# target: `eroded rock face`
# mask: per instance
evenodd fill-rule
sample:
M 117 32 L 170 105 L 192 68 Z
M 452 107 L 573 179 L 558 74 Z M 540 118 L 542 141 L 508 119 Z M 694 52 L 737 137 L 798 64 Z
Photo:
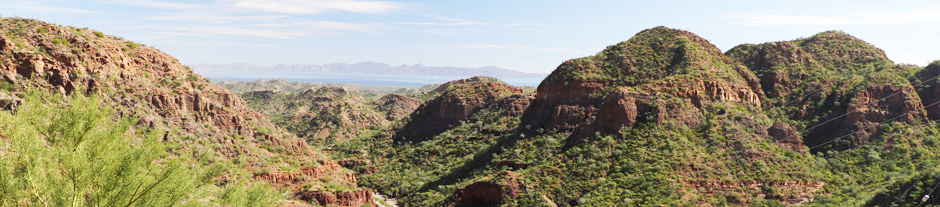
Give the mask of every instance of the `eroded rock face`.
M 20 104 L 22 104 L 23 101 L 24 100 L 14 95 L 0 92 L 0 110 L 7 110 L 15 112 Z
M 852 143 L 851 147 L 855 147 L 867 144 L 871 139 L 871 135 L 876 134 L 879 129 L 879 123 L 885 121 L 894 120 L 904 122 L 910 122 L 916 120 L 925 120 L 927 116 L 923 113 L 924 107 L 920 99 L 912 87 L 891 86 L 886 84 L 870 87 L 855 94 L 854 101 L 850 103 L 847 109 L 848 112 L 840 128 L 836 133 L 836 136 L 840 137 L 852 134 L 856 139 L 849 139 Z
M 918 90 L 919 97 L 922 99 L 922 105 L 927 106 L 927 115 L 929 119 L 934 120 L 940 119 L 940 104 L 934 104 L 940 102 L 940 81 L 934 80 L 926 83 L 920 88 Z M 927 66 L 921 73 L 922 79 L 926 79 L 935 77 L 940 75 L 940 61 L 935 61 Z
M 504 200 L 514 198 L 523 193 L 523 191 L 521 184 L 517 179 L 518 175 L 513 172 L 506 171 L 499 174 L 497 180 L 507 184 L 503 185 L 497 184 L 493 181 L 483 181 L 475 182 L 461 189 L 455 190 L 455 195 L 457 202 L 464 206 L 495 206 L 503 203 Z
M 604 81 L 570 80 L 561 80 L 555 81 L 546 79 L 538 88 L 535 97 L 530 108 L 523 116 L 523 123 L 531 125 L 531 128 L 542 128 L 563 131 L 570 131 L 597 112 L 603 99 L 598 94 L 605 90 L 611 84 Z M 562 64 L 560 68 L 567 64 L 571 64 L 570 61 Z
M 377 207 L 378 205 L 372 201 L 372 190 L 364 189 L 359 191 L 349 192 L 314 192 L 308 191 L 296 193 L 296 196 L 305 201 L 314 202 L 322 206 L 366 206 Z
M 645 94 L 631 93 L 624 89 L 619 89 L 612 92 L 607 97 L 604 104 L 603 103 L 596 118 L 595 125 L 596 130 L 606 133 L 611 133 L 618 132 L 632 126 L 640 120 L 644 119 L 643 115 L 650 112 L 655 113 L 659 113 L 665 111 L 663 108 L 650 106 L 650 102 L 654 100 L 651 95 Z
M 776 121 L 771 127 L 767 129 L 767 132 L 776 142 L 788 144 L 787 148 L 796 151 L 804 151 L 804 147 L 802 139 L 799 135 L 797 131 L 787 124 L 779 121 Z
M 500 108 L 510 108 L 518 110 L 527 106 L 522 90 L 511 86 L 495 82 L 472 82 L 450 86 L 448 90 L 436 98 L 428 101 L 421 105 L 412 115 L 413 120 L 395 135 L 394 139 L 398 141 L 404 141 L 419 142 L 428 140 L 464 121 L 469 120 L 473 114 L 482 109 L 494 104 L 504 103 L 509 106 L 500 106 Z M 510 101 L 523 99 L 523 101 Z M 510 100 L 500 101 L 507 98 Z
M 465 206 L 489 206 L 498 205 L 503 202 L 503 190 L 502 186 L 488 182 L 477 182 L 467 186 L 463 189 L 459 189 L 456 193 L 459 198 L 459 203 Z

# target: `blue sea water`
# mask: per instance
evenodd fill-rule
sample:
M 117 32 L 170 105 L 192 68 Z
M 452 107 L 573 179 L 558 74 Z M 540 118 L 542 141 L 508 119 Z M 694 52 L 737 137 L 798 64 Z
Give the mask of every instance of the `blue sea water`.
M 430 84 L 439 84 L 452 80 L 468 78 L 473 76 L 449 76 L 427 75 L 385 74 L 349 73 L 326 73 L 304 72 L 283 72 L 261 71 L 194 71 L 213 81 L 227 80 L 228 81 L 254 81 L 260 79 L 270 80 L 273 79 L 284 79 L 297 82 L 326 83 L 358 84 L 365 85 L 373 85 L 396 86 L 419 87 Z M 530 86 L 537 87 L 544 78 L 496 77 L 509 84 L 515 86 Z

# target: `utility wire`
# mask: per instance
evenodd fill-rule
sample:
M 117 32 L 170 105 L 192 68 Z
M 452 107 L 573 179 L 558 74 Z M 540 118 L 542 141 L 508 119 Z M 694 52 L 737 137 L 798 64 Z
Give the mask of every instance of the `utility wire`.
M 927 41 L 937 36 L 940 36 L 940 32 L 936 34 L 923 40 L 908 47 L 897 52 L 892 53 L 891 56 L 899 54 L 922 43 Z M 783 107 L 790 105 L 792 103 L 797 100 L 801 100 L 807 97 L 823 90 L 825 88 L 819 88 L 796 99 L 791 100 L 791 101 L 786 103 Z M 872 68 L 871 64 L 869 67 Z
M 892 55 L 896 55 L 902 52 L 920 44 L 937 36 L 940 36 L 940 33 L 938 33 L 913 45 L 899 51 L 892 54 Z
M 897 199 L 893 202 L 890 204 L 893 206 L 895 206 L 898 201 L 902 198 L 903 198 L 903 196 L 907 194 L 907 192 L 911 189 L 924 178 L 927 176 L 923 176 L 925 177 L 921 177 L 916 181 L 912 182 L 910 187 L 906 189 L 903 193 L 899 195 Z
M 797 102 L 797 100 L 802 100 L 823 90 L 827 88 L 824 87 L 818 87 L 818 88 L 797 98 L 792 99 L 782 106 L 780 107 L 785 107 Z M 874 70 L 872 65 L 868 65 L 870 70 L 868 74 L 872 73 L 873 71 Z
M 862 131 L 864 130 L 856 130 L 851 133 L 844 135 L 832 140 L 816 145 L 809 149 L 813 149 L 824 145 L 841 139 L 857 133 Z M 907 115 L 913 112 L 919 112 L 917 111 L 910 111 L 894 117 L 890 119 L 883 121 L 876 125 L 876 127 L 880 127 L 882 125 L 899 118 Z M 924 107 L 927 108 L 940 104 L 940 101 L 939 101 Z M 878 141 L 880 141 L 880 139 L 876 139 L 872 141 L 869 142 L 872 143 Z M 830 158 L 832 157 L 828 157 L 826 158 Z
M 917 205 L 918 207 L 924 204 L 929 197 L 926 197 L 933 194 L 933 192 L 938 188 L 936 187 L 940 187 L 940 182 L 939 180 L 936 186 L 935 184 L 935 186 L 929 193 L 925 194 L 925 197 L 928 198 L 923 200 Z
M 924 109 L 940 104 L 940 101 L 938 101 L 924 107 Z M 916 111 L 911 111 L 909 112 L 908 112 L 888 120 L 892 120 Z M 929 80 L 927 81 L 922 81 L 922 82 L 915 85 L 913 86 L 915 86 L 931 81 Z M 873 143 L 879 141 L 880 141 L 880 139 L 876 139 L 874 140 L 869 142 L 869 143 Z M 879 126 L 887 122 L 885 121 L 880 123 L 876 126 Z M 833 155 L 825 158 L 827 159 L 836 156 L 836 154 Z M 939 75 L 932 78 L 930 79 L 935 79 L 939 77 L 940 77 L 940 75 Z M 857 133 L 857 131 L 854 132 L 848 135 L 851 135 Z M 819 146 L 821 145 L 819 145 L 812 147 L 814 148 Z M 828 141 L 831 142 L 833 141 Z
M 862 109 L 861 107 L 856 109 L 838 116 L 806 129 L 801 130 L 800 132 L 783 139 L 777 140 L 776 139 L 775 144 L 795 137 L 798 135 L 821 126 L 852 113 L 857 112 Z M 868 104 L 868 105 L 875 104 L 879 103 L 879 102 L 896 95 L 905 92 L 902 90 L 881 98 L 874 102 Z M 940 74 L 929 79 L 913 85 L 911 86 L 912 88 L 923 84 L 938 78 L 940 78 Z M 933 105 L 935 104 L 931 104 L 931 106 Z M 924 107 L 927 108 L 929 107 Z
M 785 140 L 791 139 L 797 135 L 832 121 L 846 115 L 850 113 L 856 112 L 858 110 L 854 110 L 851 112 L 847 112 L 840 116 L 826 121 L 821 124 L 816 125 L 810 128 L 802 130 L 798 133 L 787 138 L 775 141 L 775 144 Z M 934 35 L 925 39 L 906 48 L 892 54 L 892 55 L 896 55 L 922 43 L 935 37 L 940 36 L 940 32 Z M 824 88 L 819 88 L 821 89 L 817 89 L 806 95 L 801 96 L 799 99 L 792 100 L 783 106 L 787 106 L 797 100 L 801 100 L 804 98 L 814 94 L 822 90 Z M 925 81 L 921 81 L 921 82 L 911 86 L 915 87 L 924 83 L 940 77 L 939 75 Z M 880 101 L 904 91 L 900 91 L 878 100 Z M 865 83 L 865 80 L 861 81 Z
M 909 187 L 901 194 L 898 197 L 892 204 L 893 205 L 897 203 L 903 196 L 907 194 L 907 192 L 915 186 L 918 182 L 924 178 L 923 176 L 916 181 L 912 183 L 910 187 Z M 916 111 L 911 111 L 902 114 L 893 118 L 881 122 L 875 126 L 879 127 L 883 124 L 885 124 L 896 119 L 904 116 Z M 862 130 L 858 130 L 846 135 L 840 137 L 810 148 L 811 149 L 821 146 L 826 144 L 840 139 L 854 134 Z M 940 185 L 940 181 L 938 183 L 927 195 L 931 195 Z M 926 108 L 940 104 L 940 100 L 936 102 L 931 104 L 925 107 Z M 832 154 L 824 159 L 829 159 L 838 155 L 839 154 Z M 869 143 L 875 143 L 873 142 L 881 141 L 881 139 L 875 139 Z M 918 206 L 922 205 L 924 202 L 923 200 Z

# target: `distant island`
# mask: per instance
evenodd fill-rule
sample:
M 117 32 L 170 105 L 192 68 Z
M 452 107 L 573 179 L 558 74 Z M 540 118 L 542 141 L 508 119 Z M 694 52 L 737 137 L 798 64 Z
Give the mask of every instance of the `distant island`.
M 385 63 L 367 62 L 355 63 L 357 64 L 336 63 L 321 65 L 288 65 L 280 64 L 272 67 L 258 66 L 247 63 L 225 64 L 199 64 L 191 66 L 194 70 L 207 71 L 271 71 L 294 72 L 321 72 L 346 73 L 398 74 L 425 75 L 460 76 L 483 76 L 508 77 L 542 78 L 548 75 L 543 73 L 528 73 L 505 69 L 493 66 L 487 66 L 476 68 L 459 67 L 449 66 L 426 66 L 422 64 L 393 66 Z

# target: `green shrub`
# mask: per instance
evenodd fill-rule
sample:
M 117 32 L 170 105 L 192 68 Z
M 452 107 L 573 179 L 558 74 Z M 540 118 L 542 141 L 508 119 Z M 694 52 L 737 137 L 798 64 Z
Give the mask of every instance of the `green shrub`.
M 57 39 L 53 39 L 53 43 L 57 45 L 69 45 L 70 43 L 70 42 L 56 38 Z
M 163 159 L 158 163 L 154 163 L 166 154 L 155 136 L 146 136 L 139 147 L 133 147 L 131 139 L 124 138 L 133 122 L 127 118 L 113 123 L 110 119 L 110 112 L 99 109 L 97 100 L 74 96 L 69 106 L 44 107 L 36 101 L 31 101 L 15 116 L 5 115 L 0 118 L 5 123 L 3 133 L 18 138 L 4 143 L 8 146 L 0 166 L 0 192 L 0 201 L 6 205 L 18 204 L 55 206 L 81 204 L 87 205 L 114 204 L 141 205 L 172 205 L 183 200 L 201 184 L 204 175 L 191 176 L 194 172 L 179 159 Z M 34 93 L 26 100 L 49 99 L 52 96 L 41 96 Z
M 248 188 L 243 184 L 233 183 L 220 190 L 213 190 L 212 179 L 225 169 L 221 167 L 203 167 L 186 158 L 170 156 L 160 139 L 162 133 L 155 131 L 134 133 L 131 127 L 135 121 L 129 117 L 115 120 L 113 114 L 96 99 L 73 94 L 67 101 L 55 94 L 31 91 L 17 114 L 0 113 L 0 137 L 13 137 L 17 139 L 1 139 L 0 146 L 0 206 L 162 206 L 185 205 L 212 205 L 204 202 L 212 200 L 226 204 L 258 202 L 248 206 L 269 206 L 276 197 L 270 195 L 271 189 L 257 184 L 255 188 Z M 231 198 L 227 195 L 249 195 L 244 198 Z M 217 196 L 222 199 L 202 199 Z

